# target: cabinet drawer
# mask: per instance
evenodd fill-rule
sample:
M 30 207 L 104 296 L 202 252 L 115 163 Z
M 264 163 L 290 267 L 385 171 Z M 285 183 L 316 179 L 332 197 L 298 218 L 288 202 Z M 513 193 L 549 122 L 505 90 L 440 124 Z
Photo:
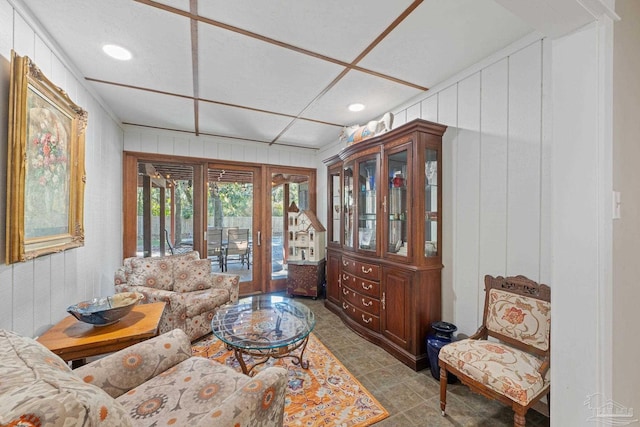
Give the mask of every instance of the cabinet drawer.
M 343 287 L 346 286 L 360 293 L 374 298 L 379 299 L 380 293 L 380 283 L 369 280 L 363 279 L 354 275 L 347 273 L 343 272 L 341 275 L 341 283 Z
M 359 277 L 365 278 L 371 280 L 380 280 L 380 269 L 379 265 L 357 261 L 351 258 L 346 257 L 342 257 L 342 264 L 343 270 L 353 274 Z
M 342 305 L 343 311 L 349 315 L 353 320 L 365 327 L 371 330 L 375 331 L 379 331 L 380 324 L 380 320 L 378 316 L 369 313 L 359 309 L 354 306 L 343 300 Z
M 369 296 L 363 295 L 347 287 L 342 287 L 343 300 L 350 304 L 364 311 L 375 315 L 379 315 L 380 310 L 380 302 L 378 299 L 372 298 Z

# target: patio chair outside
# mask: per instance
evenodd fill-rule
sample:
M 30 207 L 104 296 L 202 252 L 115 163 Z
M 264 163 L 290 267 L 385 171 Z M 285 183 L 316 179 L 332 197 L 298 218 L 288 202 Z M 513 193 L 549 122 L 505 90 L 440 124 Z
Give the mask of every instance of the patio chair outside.
M 223 268 L 224 253 L 222 235 L 222 228 L 208 228 L 207 233 L 207 257 L 216 259 L 222 272 Z
M 224 269 L 228 270 L 227 264 L 230 256 L 233 260 L 238 259 L 243 267 L 246 261 L 248 270 L 250 267 L 250 257 L 249 234 L 249 229 L 243 228 L 234 229 L 232 228 L 228 230 L 228 241 L 224 256 Z

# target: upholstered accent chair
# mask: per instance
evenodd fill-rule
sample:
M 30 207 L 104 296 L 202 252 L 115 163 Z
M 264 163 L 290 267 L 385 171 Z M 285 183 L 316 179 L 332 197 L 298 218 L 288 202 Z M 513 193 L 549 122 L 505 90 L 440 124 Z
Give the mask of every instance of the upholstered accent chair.
M 75 426 L 140 426 L 163 425 L 188 426 L 224 426 L 269 427 L 282 425 L 284 410 L 287 373 L 283 368 L 275 367 L 266 368 L 252 378 L 214 361 L 200 357 L 192 357 L 190 340 L 182 330 L 178 329 L 108 355 L 72 371 L 64 361 L 37 341 L 0 329 L 0 426 L 46 426 L 50 427 Z
M 165 309 L 159 324 L 159 332 L 164 333 L 177 328 L 182 329 L 193 341 L 211 332 L 210 322 L 220 305 L 238 302 L 240 275 L 211 272 L 211 259 L 201 259 L 197 250 L 189 253 L 162 257 L 134 257 L 125 259 L 122 266 L 116 271 L 114 279 L 116 292 L 132 291 L 142 293 L 145 297 L 142 303 L 165 302 Z
M 521 276 L 511 277 L 494 277 L 487 275 L 485 279 L 485 301 L 482 325 L 472 337 L 443 346 L 439 354 L 440 378 L 440 404 L 443 416 L 445 415 L 447 380 L 447 372 L 452 373 L 473 391 L 511 406 L 514 411 L 514 427 L 525 427 L 525 416 L 528 410 L 543 397 L 550 394 L 549 370 L 550 364 L 550 288 Z

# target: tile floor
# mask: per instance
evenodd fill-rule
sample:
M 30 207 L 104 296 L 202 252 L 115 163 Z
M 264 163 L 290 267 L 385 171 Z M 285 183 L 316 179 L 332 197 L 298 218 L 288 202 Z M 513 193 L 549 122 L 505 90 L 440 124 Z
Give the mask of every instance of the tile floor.
M 324 299 L 313 300 L 305 297 L 295 297 L 296 301 L 306 304 L 314 311 L 316 318 L 315 334 L 376 398 L 387 410 L 390 414 L 388 418 L 375 424 L 376 427 L 435 426 L 477 426 L 496 427 L 513 425 L 513 413 L 511 409 L 499 403 L 470 392 L 467 387 L 458 383 L 448 386 L 447 405 L 447 417 L 441 417 L 439 405 L 439 382 L 433 378 L 429 369 L 416 372 L 400 362 L 388 353 L 347 328 L 337 316 L 324 307 Z M 527 426 L 549 426 L 549 418 L 531 409 L 527 414 Z

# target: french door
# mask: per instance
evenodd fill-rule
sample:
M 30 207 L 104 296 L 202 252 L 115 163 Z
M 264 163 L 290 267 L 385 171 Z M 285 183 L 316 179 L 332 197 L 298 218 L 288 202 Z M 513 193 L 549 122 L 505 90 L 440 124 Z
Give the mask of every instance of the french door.
M 207 253 L 214 265 L 218 265 L 222 271 L 240 274 L 240 294 L 245 295 L 263 293 L 263 283 L 261 269 L 263 256 L 263 233 L 261 226 L 260 204 L 262 189 L 259 167 L 233 165 L 225 163 L 209 163 L 207 170 L 206 197 L 206 227 L 208 236 L 215 232 L 221 236 L 220 245 L 215 239 L 207 240 Z
M 269 291 L 276 291 L 285 290 L 288 276 L 288 266 L 287 259 L 289 252 L 289 241 L 288 212 L 292 210 L 300 211 L 307 210 L 315 211 L 316 200 L 315 185 L 315 173 L 297 168 L 271 166 L 265 171 L 270 184 L 270 199 L 269 208 L 270 220 L 265 224 L 267 227 L 266 232 L 269 237 L 269 247 L 265 254 L 268 260 L 269 266 L 266 271 L 270 278 L 269 283 Z
M 124 152 L 123 201 L 123 257 L 140 256 L 161 256 L 193 250 L 199 251 L 201 257 L 211 259 L 213 271 L 228 272 L 240 275 L 240 294 L 245 295 L 286 290 L 288 238 L 287 213 L 293 202 L 299 209 L 316 211 L 316 169 L 213 161 L 204 159 Z

